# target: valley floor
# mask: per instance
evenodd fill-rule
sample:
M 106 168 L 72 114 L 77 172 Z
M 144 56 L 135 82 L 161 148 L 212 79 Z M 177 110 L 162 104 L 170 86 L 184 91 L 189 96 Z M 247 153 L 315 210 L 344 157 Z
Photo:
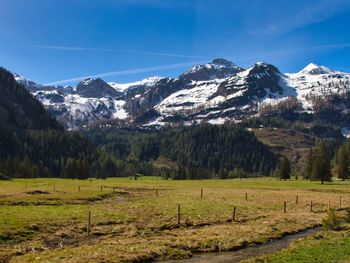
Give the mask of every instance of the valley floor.
M 320 225 L 329 208 L 344 208 L 350 206 L 350 182 L 335 182 L 322 185 L 318 182 L 296 181 L 280 181 L 270 178 L 256 179 L 183 181 L 161 180 L 154 177 L 143 177 L 137 180 L 132 180 L 128 178 L 84 181 L 59 179 L 22 179 L 0 182 L 0 262 L 140 262 L 190 257 L 193 253 L 216 251 L 229 251 L 256 244 L 260 244 L 287 234 Z M 87 234 L 88 210 L 91 210 L 91 234 Z M 178 205 L 180 205 L 180 224 L 178 224 Z M 234 207 L 236 207 L 235 221 L 232 220 Z M 284 200 L 287 206 L 284 213 Z M 201 188 L 204 194 L 201 198 Z
M 263 262 L 275 263 L 290 262 L 296 262 L 301 263 L 306 262 L 310 263 L 329 262 L 350 262 L 350 224 L 342 225 L 342 230 L 338 231 L 325 231 L 311 236 L 305 239 L 298 240 L 292 243 L 288 249 L 284 249 L 277 253 L 244 261 L 244 263 Z

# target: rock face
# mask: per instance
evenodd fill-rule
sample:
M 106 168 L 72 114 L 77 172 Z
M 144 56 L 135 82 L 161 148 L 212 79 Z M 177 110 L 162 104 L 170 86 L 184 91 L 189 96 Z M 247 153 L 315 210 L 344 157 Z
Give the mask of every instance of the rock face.
M 104 81 L 100 78 L 94 79 L 89 78 L 79 83 L 76 88 L 76 94 L 82 96 L 80 97 L 89 98 L 99 98 L 108 97 L 117 98 L 123 95 L 123 93 L 117 91 Z
M 237 66 L 233 63 L 227 60 L 220 58 L 215 59 L 210 63 L 202 65 L 198 65 L 191 68 L 181 75 L 180 74 L 180 79 L 187 81 L 206 81 L 216 79 L 220 79 L 229 77 L 236 73 L 244 70 L 245 69 Z
M 219 124 L 229 121 L 239 121 L 250 117 L 259 115 L 261 107 L 265 105 L 272 105 L 293 96 L 302 106 L 302 110 L 306 112 L 314 112 L 316 105 L 315 98 L 323 98 L 334 95 L 348 94 L 350 75 L 313 64 L 312 63 L 299 72 L 291 74 L 283 74 L 273 65 L 260 62 L 247 69 L 237 66 L 233 63 L 224 59 L 214 59 L 211 63 L 194 66 L 182 74 L 177 78 L 153 77 L 133 83 L 122 84 L 116 83 L 107 83 L 101 79 L 87 79 L 81 82 L 75 87 L 47 87 L 21 77 L 16 77 L 17 82 L 23 85 L 37 97 L 51 113 L 67 127 L 76 128 L 92 124 L 97 121 L 112 120 L 116 119 L 126 124 L 133 123 L 146 126 L 153 125 L 185 125 L 195 123 L 206 122 Z M 347 109 L 348 103 L 342 99 L 339 105 L 339 99 L 332 99 L 344 113 Z

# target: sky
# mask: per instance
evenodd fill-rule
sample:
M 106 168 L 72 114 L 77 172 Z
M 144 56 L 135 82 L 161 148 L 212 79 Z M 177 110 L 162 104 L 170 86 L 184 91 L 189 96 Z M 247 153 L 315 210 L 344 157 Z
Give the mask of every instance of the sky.
M 76 84 L 80 80 L 91 76 L 122 83 L 136 81 L 153 75 L 175 77 L 194 65 L 205 63 L 220 57 L 230 60 L 239 66 L 248 67 L 259 61 L 275 64 L 282 72 L 297 72 L 311 62 L 338 70 L 350 72 L 350 35 L 347 31 L 350 27 L 350 0 L 172 0 L 0 0 L 0 66 L 26 77 L 38 83 L 60 85 Z

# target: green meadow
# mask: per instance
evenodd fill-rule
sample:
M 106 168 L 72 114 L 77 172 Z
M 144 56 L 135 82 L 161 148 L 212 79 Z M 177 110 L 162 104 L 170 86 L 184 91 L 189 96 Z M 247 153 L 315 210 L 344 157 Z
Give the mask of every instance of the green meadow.
M 138 262 L 191 257 L 194 253 L 221 251 L 229 251 L 266 242 L 272 239 L 320 225 L 329 208 L 341 209 L 350 207 L 350 181 L 337 181 L 323 184 L 300 180 L 279 181 L 274 178 L 188 181 L 162 180 L 156 177 L 142 177 L 137 180 L 127 178 L 100 180 L 34 179 L 17 179 L 9 181 L 0 181 L 0 262 Z M 308 244 L 317 242 L 318 246 L 310 245 L 316 252 L 333 243 L 332 234 L 327 234 L 325 239 L 305 241 L 306 245 L 298 253 L 305 253 Z M 272 262 L 282 262 L 282 257 L 291 258 L 298 252 L 288 251 L 267 259 Z M 91 229 L 88 233 L 88 215 L 90 210 L 91 215 L 90 224 Z

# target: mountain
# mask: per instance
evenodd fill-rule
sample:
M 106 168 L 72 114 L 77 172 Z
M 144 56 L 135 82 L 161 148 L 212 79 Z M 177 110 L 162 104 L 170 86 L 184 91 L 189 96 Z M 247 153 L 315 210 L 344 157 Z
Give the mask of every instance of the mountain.
M 43 93 L 45 87 L 15 76 L 5 69 L 0 68 L 0 173 L 4 173 L 8 177 L 48 177 L 61 175 L 68 163 L 75 162 L 81 167 L 88 167 L 85 171 L 88 169 L 93 172 L 92 167 L 98 167 L 98 155 L 97 148 L 82 136 L 74 132 L 65 131 L 62 126 L 52 115 L 47 112 L 43 106 L 23 85 L 28 85 L 34 89 L 41 89 Z M 47 93 L 54 97 L 53 90 Z M 68 175 L 70 177 L 77 176 L 77 173 Z M 86 172 L 84 176 L 87 177 L 90 172 Z
M 335 71 L 323 66 L 319 66 L 313 63 L 311 63 L 304 68 L 304 69 L 299 72 L 299 74 L 310 75 L 315 75 L 330 74 L 337 73 L 337 71 Z
M 89 78 L 79 83 L 76 88 L 76 94 L 82 96 L 80 97 L 89 98 L 101 98 L 106 97 L 117 98 L 123 95 L 123 93 L 119 92 L 113 88 L 108 84 L 106 82 L 99 78 L 95 79 Z
M 12 74 L 3 68 L 0 68 L 0 120 L 1 118 L 0 129 L 4 131 L 15 131 L 19 129 L 28 129 L 37 130 L 50 128 L 53 129 L 62 129 L 61 125 L 49 114 L 46 111 L 40 102 L 35 99 L 32 95 L 17 82 Z
M 312 63 L 297 73 L 283 73 L 275 66 L 267 63 L 259 62 L 248 68 L 242 68 L 227 60 L 220 58 L 209 63 L 192 67 L 176 78 L 160 77 L 151 77 L 138 82 L 122 84 L 113 82 L 107 83 L 101 79 L 87 79 L 81 82 L 75 87 L 47 87 L 18 77 L 17 81 L 27 87 L 43 104 L 58 120 L 66 126 L 73 129 L 87 126 L 100 122 L 117 120 L 124 125 L 154 126 L 175 125 L 186 125 L 205 122 L 216 124 L 221 124 L 227 122 L 239 122 L 248 118 L 261 116 L 262 112 L 266 115 L 270 107 L 276 107 L 289 98 L 294 98 L 300 107 L 296 110 L 298 114 L 309 114 L 309 119 L 322 118 L 337 122 L 332 115 L 335 110 L 340 118 L 338 122 L 345 127 L 350 126 L 350 119 L 348 111 L 348 99 L 350 74 L 336 71 L 323 66 L 319 66 Z
M 244 68 L 237 66 L 230 61 L 220 58 L 215 59 L 210 63 L 202 65 L 198 65 L 191 68 L 181 75 L 180 78 L 190 81 L 205 81 L 209 80 L 226 78 L 231 76 L 234 74 L 244 70 Z

